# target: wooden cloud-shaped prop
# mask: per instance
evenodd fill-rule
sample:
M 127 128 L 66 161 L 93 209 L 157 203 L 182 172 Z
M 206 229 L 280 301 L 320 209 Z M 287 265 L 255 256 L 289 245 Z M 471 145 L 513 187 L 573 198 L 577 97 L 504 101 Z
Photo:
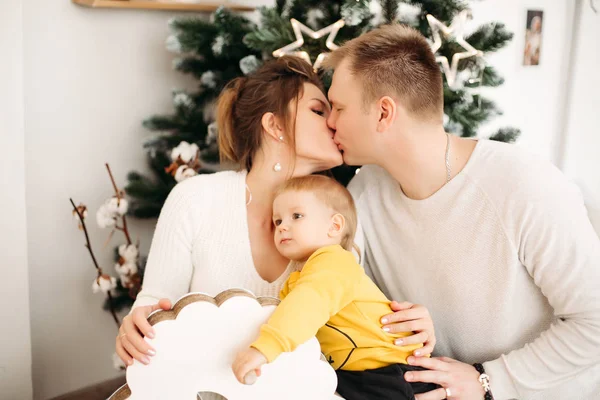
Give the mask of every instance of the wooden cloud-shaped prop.
M 194 400 L 201 399 L 199 392 L 217 393 L 229 400 L 280 400 L 333 399 L 337 383 L 336 373 L 322 357 L 318 341 L 314 338 L 301 345 L 293 352 L 281 354 L 273 363 L 262 366 L 262 376 L 252 385 L 244 385 L 238 382 L 230 368 L 238 351 L 247 347 L 256 339 L 262 324 L 266 322 L 278 303 L 278 299 L 265 297 L 257 298 L 247 290 L 231 289 L 212 297 L 198 293 L 188 294 L 177 301 L 172 310 L 167 311 L 159 310 L 150 315 L 148 319 L 155 331 L 155 339 L 144 339 L 156 349 L 156 355 L 152 357 L 149 366 L 135 361 L 126 371 L 127 384 L 116 391 L 108 400 Z

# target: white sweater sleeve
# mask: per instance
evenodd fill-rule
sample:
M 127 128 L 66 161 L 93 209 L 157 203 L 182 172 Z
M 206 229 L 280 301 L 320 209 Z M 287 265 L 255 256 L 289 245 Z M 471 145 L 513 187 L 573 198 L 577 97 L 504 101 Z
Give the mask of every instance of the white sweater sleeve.
M 568 380 L 582 370 L 600 362 L 600 241 L 591 225 L 579 191 L 561 176 L 554 180 L 515 195 L 528 198 L 527 204 L 516 202 L 506 208 L 508 219 L 508 234 L 513 241 L 521 261 L 554 310 L 555 322 L 534 341 L 495 360 L 485 363 L 484 367 L 489 375 L 494 398 L 498 400 L 531 398 L 537 392 Z
M 174 302 L 189 291 L 193 270 L 192 257 L 193 221 L 192 214 L 194 205 L 192 187 L 193 182 L 187 182 L 191 179 L 176 185 L 170 193 L 161 211 L 151 245 L 143 279 L 143 286 L 132 308 L 140 306 L 156 304 L 160 298 L 168 298 Z

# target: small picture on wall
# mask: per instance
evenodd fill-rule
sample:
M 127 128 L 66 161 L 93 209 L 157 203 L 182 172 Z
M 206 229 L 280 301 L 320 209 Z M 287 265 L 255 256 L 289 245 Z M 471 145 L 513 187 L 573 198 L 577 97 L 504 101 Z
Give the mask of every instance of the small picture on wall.
M 525 44 L 523 64 L 528 66 L 535 65 L 539 65 L 542 37 L 543 11 L 535 10 L 528 10 L 527 12 Z

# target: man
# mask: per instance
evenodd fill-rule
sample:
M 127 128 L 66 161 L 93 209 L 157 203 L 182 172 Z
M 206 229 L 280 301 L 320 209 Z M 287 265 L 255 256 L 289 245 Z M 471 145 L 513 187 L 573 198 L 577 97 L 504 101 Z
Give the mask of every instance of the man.
M 453 399 L 482 400 L 492 394 L 494 399 L 600 399 L 600 242 L 590 223 L 579 192 L 554 166 L 525 154 L 515 146 L 492 141 L 463 139 L 446 133 L 443 126 L 443 86 L 440 70 L 426 40 L 411 28 L 395 25 L 379 28 L 346 43 L 328 58 L 327 66 L 335 70 L 329 95 L 333 110 L 327 121 L 347 165 L 365 165 L 349 186 L 356 202 L 365 240 L 365 267 L 390 298 L 420 303 L 428 307 L 436 327 L 437 346 L 434 354 L 453 358 L 410 358 L 409 362 L 432 371 L 406 373 L 406 380 L 437 383 L 443 388 L 416 396 L 417 400 Z M 410 325 L 400 325 L 396 328 L 410 331 Z

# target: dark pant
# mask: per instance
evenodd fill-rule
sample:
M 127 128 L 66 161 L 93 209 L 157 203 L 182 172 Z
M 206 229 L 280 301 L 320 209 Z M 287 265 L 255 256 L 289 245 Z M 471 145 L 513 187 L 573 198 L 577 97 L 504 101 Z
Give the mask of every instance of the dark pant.
M 414 395 L 440 388 L 436 384 L 416 382 L 410 383 L 404 379 L 404 373 L 410 371 L 415 371 L 424 370 L 424 368 L 402 364 L 393 364 L 379 369 L 360 371 L 350 371 L 336 370 L 338 381 L 337 392 L 347 400 L 414 400 Z

